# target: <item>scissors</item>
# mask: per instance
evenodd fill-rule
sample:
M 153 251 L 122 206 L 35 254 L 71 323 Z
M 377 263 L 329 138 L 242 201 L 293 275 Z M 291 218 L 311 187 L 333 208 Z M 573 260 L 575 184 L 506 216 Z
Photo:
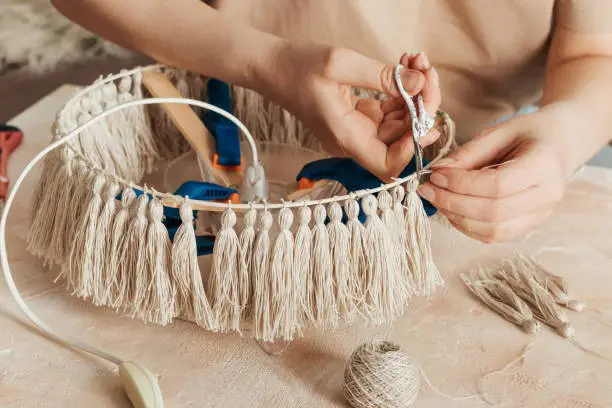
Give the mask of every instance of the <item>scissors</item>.
M 425 175 L 423 163 L 423 149 L 420 143 L 420 139 L 428 134 L 435 124 L 435 118 L 429 115 L 424 107 L 423 98 L 420 93 L 417 98 L 418 111 L 412 98 L 405 90 L 400 75 L 401 71 L 404 67 L 401 65 L 396 65 L 394 72 L 394 78 L 398 89 L 408 108 L 412 123 L 413 139 L 415 154 L 416 172 L 420 184 L 424 175 Z

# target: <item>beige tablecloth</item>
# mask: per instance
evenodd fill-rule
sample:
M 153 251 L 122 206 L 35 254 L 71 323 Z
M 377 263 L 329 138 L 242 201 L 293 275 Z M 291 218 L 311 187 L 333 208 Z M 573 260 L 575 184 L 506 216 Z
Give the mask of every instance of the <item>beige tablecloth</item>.
M 448 284 L 430 300 L 416 299 L 392 328 L 369 327 L 359 323 L 327 333 L 311 329 L 277 358 L 265 354 L 254 341 L 237 336 L 210 334 L 188 323 L 178 322 L 164 328 L 144 325 L 72 297 L 61 286 L 53 283 L 54 273 L 44 272 L 39 261 L 25 250 L 31 190 L 37 174 L 28 179 L 10 218 L 8 234 L 10 257 L 17 285 L 33 310 L 58 331 L 103 347 L 127 359 L 139 361 L 159 375 L 167 407 L 345 407 L 341 391 L 344 367 L 351 351 L 362 341 L 377 335 L 393 340 L 414 356 L 434 385 L 444 393 L 455 396 L 479 392 L 479 384 L 484 374 L 503 367 L 521 353 L 531 338 L 481 305 L 461 284 L 457 274 L 500 259 L 517 250 L 534 253 L 545 266 L 569 279 L 571 292 L 607 316 L 607 321 L 612 323 L 612 171 L 589 167 L 580 171 L 570 185 L 565 200 L 548 223 L 519 242 L 485 246 L 437 223 L 433 228 L 434 257 Z M 113 367 L 104 362 L 60 347 L 40 336 L 18 310 L 3 281 L 0 285 L 0 407 L 129 407 Z M 501 402 L 500 407 L 612 407 L 612 363 L 588 354 L 546 329 L 527 357 L 502 373 L 491 376 L 481 384 L 491 400 Z M 10 164 L 10 177 L 15 179 L 27 160 L 49 142 L 52 117 L 72 92 L 65 86 L 17 117 L 12 123 L 24 129 L 25 142 L 15 153 Z M 604 324 L 606 318 L 596 312 L 570 313 L 579 342 L 612 359 L 612 326 Z M 415 406 L 424 408 L 477 407 L 490 406 L 481 399 L 451 400 L 441 397 L 424 384 Z

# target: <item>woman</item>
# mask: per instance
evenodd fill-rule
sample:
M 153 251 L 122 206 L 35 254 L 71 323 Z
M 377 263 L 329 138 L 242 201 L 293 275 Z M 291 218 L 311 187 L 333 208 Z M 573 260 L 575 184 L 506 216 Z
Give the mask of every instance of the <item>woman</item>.
M 420 187 L 420 195 L 434 203 L 458 229 L 472 237 L 487 242 L 512 239 L 544 221 L 562 197 L 568 177 L 611 139 L 612 123 L 608 99 L 612 92 L 612 2 L 608 0 L 310 0 L 222 0 L 205 3 L 195 0 L 53 0 L 56 7 L 74 21 L 115 42 L 140 51 L 160 61 L 255 90 L 294 113 L 322 140 L 331 151 L 351 156 L 383 180 L 395 176 L 409 162 L 413 154 L 411 137 L 392 77 L 394 63 L 402 56 L 404 87 L 413 95 L 421 91 L 431 114 L 440 106 L 440 87 L 445 90 L 442 108 L 456 121 L 462 148 L 435 167 L 430 182 Z M 368 88 L 396 96 L 385 102 L 350 98 L 350 85 Z M 493 126 L 497 119 L 538 101 L 540 108 L 534 113 L 518 116 Z M 432 131 L 424 143 L 431 143 L 437 135 Z M 407 50 L 424 50 L 422 54 L 403 53 Z

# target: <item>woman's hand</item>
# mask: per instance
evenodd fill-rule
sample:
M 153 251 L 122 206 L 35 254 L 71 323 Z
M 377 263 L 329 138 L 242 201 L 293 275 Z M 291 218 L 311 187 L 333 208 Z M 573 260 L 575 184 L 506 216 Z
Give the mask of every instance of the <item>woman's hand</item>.
M 575 170 L 578 164 L 569 162 L 564 138 L 574 137 L 566 120 L 558 118 L 560 113 L 553 108 L 532 114 L 519 116 L 485 131 L 434 167 L 430 182 L 420 187 L 419 194 L 439 208 L 455 227 L 469 236 L 487 243 L 511 240 L 532 229 L 544 221 L 563 197 L 568 176 Z
M 278 51 L 267 67 L 258 78 L 259 85 L 254 84 L 257 91 L 291 112 L 309 127 L 332 154 L 352 157 L 364 167 L 381 179 L 387 181 L 399 174 L 414 156 L 411 127 L 405 104 L 397 90 L 394 78 L 394 65 L 387 65 L 364 56 L 352 50 L 311 43 L 286 42 Z M 440 104 L 440 92 L 436 74 L 423 54 L 402 57 L 401 62 L 405 69 L 401 72 L 404 89 L 412 96 L 422 92 L 428 114 L 434 115 Z M 351 86 L 366 88 L 387 94 L 391 97 L 383 102 L 373 99 L 360 99 L 352 95 Z M 423 143 L 433 143 L 439 135 L 438 130 L 432 130 Z

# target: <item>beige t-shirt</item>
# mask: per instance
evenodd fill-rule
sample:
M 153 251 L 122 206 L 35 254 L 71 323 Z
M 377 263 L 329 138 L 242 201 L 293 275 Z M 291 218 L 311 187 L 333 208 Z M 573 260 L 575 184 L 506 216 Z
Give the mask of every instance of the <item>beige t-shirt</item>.
M 443 98 L 442 108 L 456 121 L 459 140 L 464 141 L 501 116 L 512 114 L 525 105 L 537 102 L 541 94 L 545 66 L 551 35 L 555 27 L 563 26 L 573 30 L 585 32 L 612 31 L 612 0 L 219 0 L 210 2 L 218 10 L 250 24 L 258 29 L 286 38 L 310 39 L 350 48 L 387 63 L 396 63 L 403 52 L 424 51 L 439 72 Z

